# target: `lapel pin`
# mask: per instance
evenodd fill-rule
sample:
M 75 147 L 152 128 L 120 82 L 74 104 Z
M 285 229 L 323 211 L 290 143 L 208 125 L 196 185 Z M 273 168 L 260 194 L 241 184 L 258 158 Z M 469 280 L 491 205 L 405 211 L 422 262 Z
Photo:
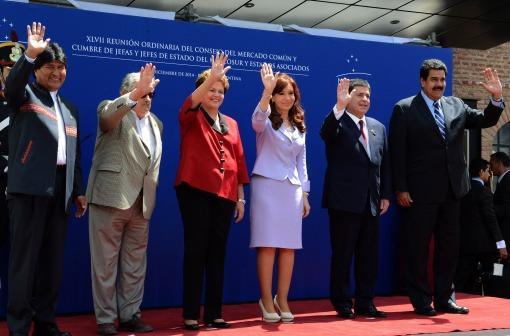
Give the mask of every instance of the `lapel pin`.
M 376 133 L 374 129 L 371 129 L 370 132 L 374 135 L 372 136 L 376 136 Z

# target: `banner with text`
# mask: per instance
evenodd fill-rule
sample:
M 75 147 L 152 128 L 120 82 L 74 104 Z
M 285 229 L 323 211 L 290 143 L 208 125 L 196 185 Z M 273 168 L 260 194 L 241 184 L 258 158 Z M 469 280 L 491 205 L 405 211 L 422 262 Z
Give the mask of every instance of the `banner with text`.
M 80 132 L 82 144 L 82 161 L 85 183 L 91 165 L 97 126 L 96 108 L 101 100 L 117 98 L 121 80 L 126 73 L 138 71 L 146 61 L 157 65 L 157 76 L 160 80 L 151 110 L 164 122 L 163 150 L 157 206 L 150 224 L 150 236 L 148 248 L 148 266 L 144 302 L 144 307 L 180 306 L 182 296 L 183 229 L 173 186 L 179 155 L 179 130 L 177 116 L 180 105 L 193 90 L 197 74 L 210 67 L 210 55 L 220 51 L 228 54 L 230 88 L 220 111 L 238 120 L 250 171 L 255 159 L 255 135 L 251 127 L 251 116 L 262 92 L 259 70 L 262 63 L 271 63 L 276 71 L 288 73 L 295 78 L 301 90 L 307 125 L 307 159 L 311 184 L 311 215 L 303 221 L 303 249 L 297 252 L 293 280 L 290 293 L 290 299 L 328 297 L 330 257 L 329 230 L 327 211 L 321 208 L 322 185 L 326 166 L 324 145 L 318 133 L 323 119 L 336 102 L 336 84 L 340 77 L 360 77 L 370 81 L 372 93 L 369 115 L 387 124 L 394 104 L 400 99 L 417 93 L 419 89 L 419 66 L 425 58 L 440 58 L 450 67 L 452 63 L 452 50 L 312 36 L 294 33 L 271 32 L 194 23 L 169 21 L 48 6 L 0 1 L 0 42 L 8 39 L 14 29 L 22 42 L 26 40 L 26 25 L 34 21 L 42 21 L 47 27 L 46 35 L 64 48 L 68 57 L 68 73 L 61 94 L 75 103 L 80 111 Z M 92 311 L 88 217 L 78 220 L 72 218 L 69 226 L 59 308 L 60 313 Z M 249 215 L 247 211 L 244 221 L 231 227 L 226 260 L 224 302 L 255 301 L 259 296 L 254 250 L 249 249 Z M 390 294 L 396 291 L 399 282 L 398 217 L 393 206 L 391 212 L 383 216 L 380 224 L 379 265 L 377 294 Z M 0 249 L 0 317 L 5 314 L 7 291 L 7 246 Z M 249 195 L 249 186 L 244 192 Z

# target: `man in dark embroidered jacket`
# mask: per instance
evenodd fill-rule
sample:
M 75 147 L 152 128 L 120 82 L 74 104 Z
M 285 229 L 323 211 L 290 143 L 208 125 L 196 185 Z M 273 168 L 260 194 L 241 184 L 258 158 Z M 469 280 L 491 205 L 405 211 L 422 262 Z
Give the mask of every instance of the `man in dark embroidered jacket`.
M 66 58 L 61 47 L 44 39 L 45 27 L 35 22 L 26 28 L 28 33 L 26 52 L 13 67 L 6 83 L 5 93 L 11 112 L 9 136 L 9 173 L 7 187 L 7 199 L 10 217 L 10 234 L 11 246 L 9 264 L 7 319 L 10 335 L 28 335 L 32 320 L 34 324 L 33 336 L 61 336 L 70 334 L 59 330 L 55 322 L 55 315 L 61 275 L 68 214 L 73 199 L 77 206 L 76 216 L 81 217 L 86 210 L 87 204 L 83 189 L 80 162 L 80 146 L 78 136 L 78 113 L 75 107 L 57 94 L 66 77 Z M 35 74 L 36 82 L 28 84 L 31 73 Z

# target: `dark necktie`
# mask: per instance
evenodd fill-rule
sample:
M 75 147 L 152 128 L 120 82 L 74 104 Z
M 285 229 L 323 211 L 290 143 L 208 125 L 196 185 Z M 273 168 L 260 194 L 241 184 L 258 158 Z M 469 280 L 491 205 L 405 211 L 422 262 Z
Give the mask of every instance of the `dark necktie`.
M 362 142 L 366 149 L 367 145 L 367 137 L 364 130 L 364 124 L 363 120 L 359 120 L 359 125 L 361 134 Z
M 446 130 L 444 118 L 442 114 L 441 113 L 439 103 L 438 101 L 434 101 L 433 105 L 434 109 L 434 119 L 439 129 L 439 131 L 443 139 L 446 139 Z

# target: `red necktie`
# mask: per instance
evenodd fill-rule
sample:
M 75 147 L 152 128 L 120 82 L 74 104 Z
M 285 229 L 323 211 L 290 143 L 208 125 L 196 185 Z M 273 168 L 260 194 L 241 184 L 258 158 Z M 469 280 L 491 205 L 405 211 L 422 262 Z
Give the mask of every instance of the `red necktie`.
M 367 137 L 364 130 L 364 124 L 363 120 L 359 120 L 359 125 L 361 133 L 362 141 L 365 148 L 367 147 Z

